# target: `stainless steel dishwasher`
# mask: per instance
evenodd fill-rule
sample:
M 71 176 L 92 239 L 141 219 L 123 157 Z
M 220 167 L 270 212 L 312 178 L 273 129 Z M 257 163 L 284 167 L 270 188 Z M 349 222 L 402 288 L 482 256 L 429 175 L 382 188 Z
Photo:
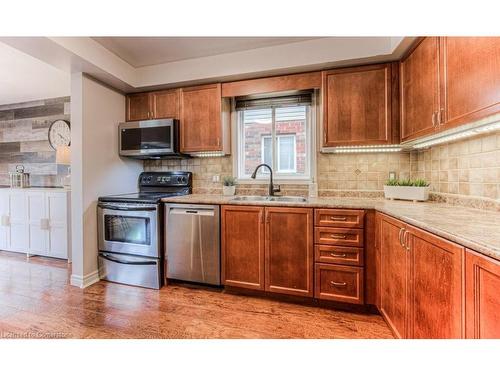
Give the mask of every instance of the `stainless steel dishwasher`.
M 167 278 L 172 279 L 195 282 L 213 285 L 220 285 L 220 228 L 219 224 L 220 216 L 219 205 L 165 204 L 165 223 L 166 227 L 165 242 L 165 251 L 166 273 Z

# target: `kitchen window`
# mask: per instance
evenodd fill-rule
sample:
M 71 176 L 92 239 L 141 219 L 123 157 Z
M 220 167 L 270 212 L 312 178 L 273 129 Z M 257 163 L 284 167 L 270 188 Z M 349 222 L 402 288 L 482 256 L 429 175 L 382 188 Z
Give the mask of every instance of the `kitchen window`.
M 240 101 L 236 100 L 236 106 L 238 122 L 237 162 L 238 178 L 242 180 L 249 179 L 258 164 L 264 163 L 270 165 L 273 170 L 273 177 L 277 180 L 309 180 L 311 167 L 311 94 L 288 97 L 244 100 Z M 256 178 L 266 180 L 270 177 L 268 169 L 260 168 Z

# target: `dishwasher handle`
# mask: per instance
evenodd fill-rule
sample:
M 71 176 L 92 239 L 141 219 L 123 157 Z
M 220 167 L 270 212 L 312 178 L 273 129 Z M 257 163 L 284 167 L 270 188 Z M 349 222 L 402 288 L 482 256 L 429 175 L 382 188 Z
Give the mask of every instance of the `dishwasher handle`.
M 201 216 L 212 216 L 212 218 L 215 214 L 214 209 L 210 208 L 211 209 L 203 208 L 172 208 L 168 211 L 170 215 L 180 215 Z

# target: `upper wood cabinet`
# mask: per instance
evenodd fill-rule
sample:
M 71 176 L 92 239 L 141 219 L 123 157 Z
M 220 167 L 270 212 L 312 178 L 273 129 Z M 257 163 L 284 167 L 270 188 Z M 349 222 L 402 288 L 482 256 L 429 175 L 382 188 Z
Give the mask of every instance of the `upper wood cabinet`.
M 127 95 L 126 100 L 126 121 L 134 121 L 147 120 L 152 118 L 151 109 L 151 93 L 139 93 L 137 94 L 131 94 Z
M 429 37 L 422 40 L 408 57 L 402 60 L 400 67 L 401 97 L 401 135 L 402 141 L 404 141 L 434 132 L 437 124 L 437 116 L 439 109 L 439 37 Z
M 215 84 L 185 88 L 181 88 L 181 110 L 180 114 L 181 132 L 181 142 L 181 152 L 218 151 L 222 150 L 223 146 L 222 133 L 222 117 L 221 84 Z
M 406 141 L 445 130 L 475 121 L 492 114 L 500 112 L 500 37 L 427 37 L 421 39 L 410 53 L 401 63 L 401 116 L 402 140 Z
M 309 208 L 266 207 L 266 271 L 265 282 L 267 291 L 288 294 L 311 297 L 313 296 L 313 264 L 314 260 L 313 245 L 313 210 Z
M 136 121 L 152 119 L 174 118 L 179 119 L 179 89 L 174 89 L 172 90 L 165 90 L 145 93 L 131 94 L 127 95 L 126 104 L 126 121 Z
M 397 90 L 393 90 L 393 82 L 397 84 L 397 69 L 393 72 L 393 63 L 330 70 L 322 72 L 323 116 L 323 146 L 328 147 L 348 145 L 365 145 L 393 143 L 393 125 L 399 126 L 397 116 L 393 116 L 392 107 L 392 94 L 398 95 Z
M 468 250 L 466 252 L 466 337 L 473 339 L 486 338 L 484 339 L 500 339 L 500 296 L 498 291 L 500 290 L 500 262 Z
M 500 112 L 500 37 L 440 37 L 440 46 L 441 63 L 443 73 L 441 77 L 442 87 L 442 98 L 441 107 L 445 114 L 441 117 L 442 130 L 477 120 L 488 115 Z
M 259 290 L 264 290 L 264 262 L 265 258 L 264 247 L 265 232 L 264 229 L 264 207 L 248 206 L 234 206 L 224 205 L 221 210 L 221 216 L 222 220 L 221 229 L 222 261 L 222 281 L 224 285 Z
M 397 336 L 403 338 L 464 338 L 463 301 L 463 269 L 464 248 L 460 246 L 387 216 L 381 215 L 379 235 L 381 236 L 380 244 L 381 260 L 381 312 Z

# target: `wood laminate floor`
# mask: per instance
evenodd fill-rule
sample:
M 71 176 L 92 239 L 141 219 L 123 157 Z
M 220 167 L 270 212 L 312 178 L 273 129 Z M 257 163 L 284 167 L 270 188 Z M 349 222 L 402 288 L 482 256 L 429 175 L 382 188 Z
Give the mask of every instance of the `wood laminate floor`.
M 36 257 L 26 260 L 24 255 L 0 251 L 0 338 L 230 338 L 393 338 L 390 330 L 379 315 L 339 311 L 254 297 L 235 295 L 215 290 L 195 289 L 182 286 L 168 286 L 158 291 L 104 282 L 97 283 L 84 290 L 69 285 L 69 266 L 65 261 Z

